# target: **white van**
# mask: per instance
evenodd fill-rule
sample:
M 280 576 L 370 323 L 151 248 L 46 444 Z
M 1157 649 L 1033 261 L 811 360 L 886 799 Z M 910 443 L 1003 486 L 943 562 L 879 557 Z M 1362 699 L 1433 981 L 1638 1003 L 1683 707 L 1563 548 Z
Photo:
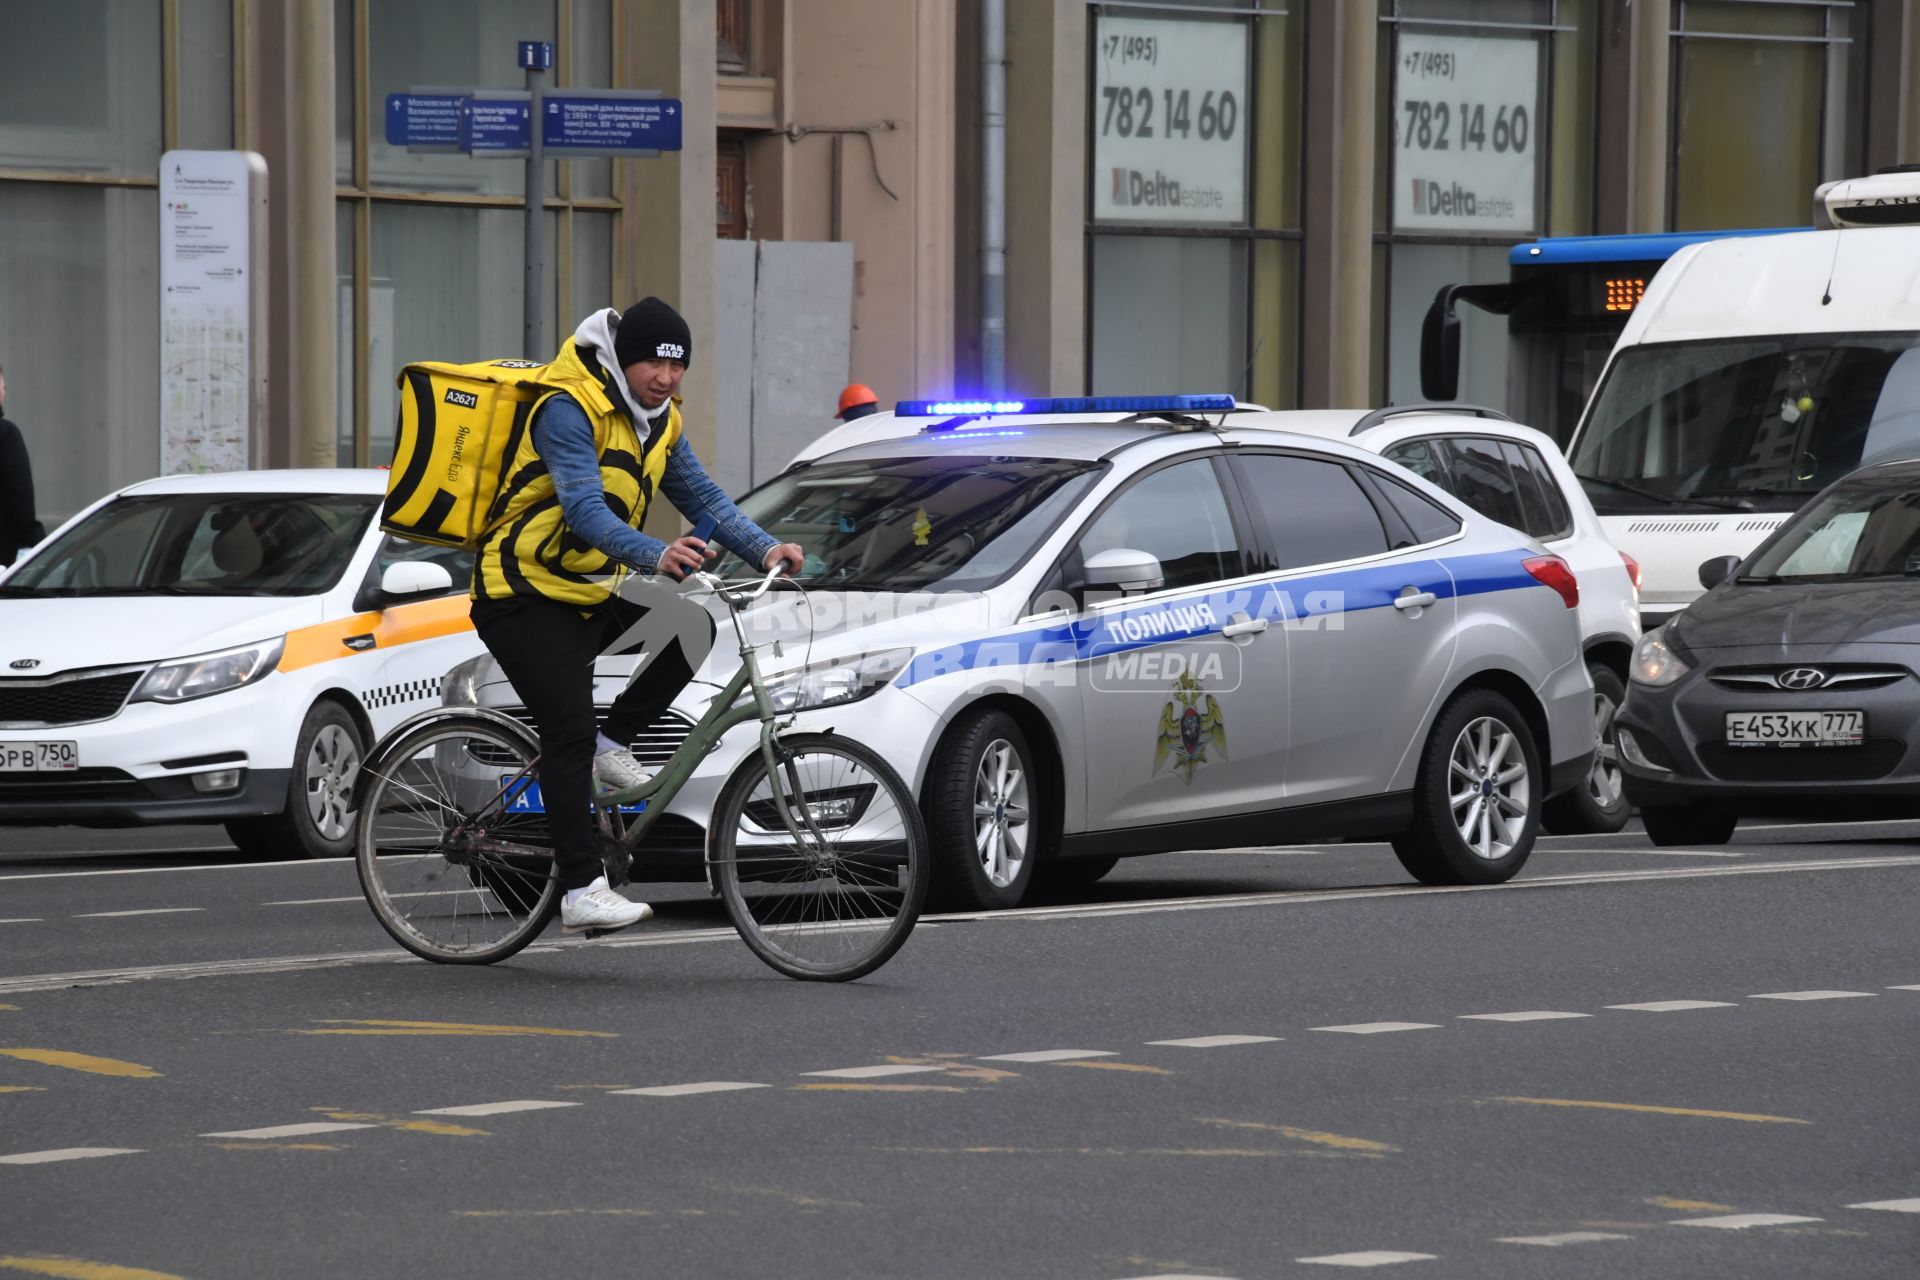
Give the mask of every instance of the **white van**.
M 1827 185 L 1816 195 L 1834 229 L 1710 241 L 1682 248 L 1659 270 L 1630 318 L 1566 451 L 1613 543 L 1640 564 L 1642 615 L 1651 628 L 1700 596 L 1699 565 L 1714 557 L 1748 554 L 1811 495 L 1866 462 L 1920 452 L 1920 165 Z

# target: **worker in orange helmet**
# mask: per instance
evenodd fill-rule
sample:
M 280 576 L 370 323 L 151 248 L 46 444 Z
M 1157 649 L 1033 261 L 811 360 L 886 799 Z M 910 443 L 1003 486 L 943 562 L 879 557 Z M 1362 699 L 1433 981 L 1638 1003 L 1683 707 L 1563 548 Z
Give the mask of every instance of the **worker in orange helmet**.
M 877 395 L 870 387 L 859 383 L 851 383 L 840 393 L 836 417 L 843 422 L 851 422 L 877 412 L 879 408 Z

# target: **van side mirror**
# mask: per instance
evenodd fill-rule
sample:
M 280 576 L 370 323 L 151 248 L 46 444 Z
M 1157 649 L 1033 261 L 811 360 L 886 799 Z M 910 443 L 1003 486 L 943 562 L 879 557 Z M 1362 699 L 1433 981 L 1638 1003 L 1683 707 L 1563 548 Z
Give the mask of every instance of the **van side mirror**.
M 1161 588 L 1165 582 L 1162 567 L 1156 556 L 1130 548 L 1114 548 L 1093 555 L 1085 560 L 1083 575 L 1085 587 L 1090 590 L 1117 590 L 1123 592 L 1149 591 Z
M 1705 561 L 1698 568 L 1698 579 L 1703 589 L 1710 590 L 1733 577 L 1742 562 L 1741 556 L 1727 555 Z
M 427 561 L 402 561 L 391 565 L 383 572 L 380 582 L 381 595 L 389 600 L 445 594 L 454 588 L 450 571 L 443 565 Z

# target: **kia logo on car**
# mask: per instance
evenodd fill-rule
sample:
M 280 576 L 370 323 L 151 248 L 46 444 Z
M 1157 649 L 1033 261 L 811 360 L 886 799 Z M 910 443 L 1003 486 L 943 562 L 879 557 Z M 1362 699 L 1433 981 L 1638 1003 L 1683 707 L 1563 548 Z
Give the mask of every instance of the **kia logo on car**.
M 1777 678 L 1777 684 L 1783 689 L 1799 691 L 1819 688 L 1827 681 L 1826 672 L 1813 668 L 1795 668 L 1780 673 Z
M 40 664 L 40 660 L 29 658 L 21 658 L 10 663 L 10 668 L 18 670 L 25 670 L 37 668 Z

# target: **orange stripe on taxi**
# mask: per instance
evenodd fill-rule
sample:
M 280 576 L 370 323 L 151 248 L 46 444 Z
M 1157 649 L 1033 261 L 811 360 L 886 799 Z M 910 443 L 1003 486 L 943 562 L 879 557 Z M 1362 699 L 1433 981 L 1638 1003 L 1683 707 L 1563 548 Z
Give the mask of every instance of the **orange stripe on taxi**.
M 470 596 L 458 595 L 358 614 L 289 632 L 277 670 L 287 672 L 369 651 L 391 649 L 418 641 L 439 638 L 471 630 Z M 356 648 L 348 646 L 347 640 L 370 637 L 374 643 Z

